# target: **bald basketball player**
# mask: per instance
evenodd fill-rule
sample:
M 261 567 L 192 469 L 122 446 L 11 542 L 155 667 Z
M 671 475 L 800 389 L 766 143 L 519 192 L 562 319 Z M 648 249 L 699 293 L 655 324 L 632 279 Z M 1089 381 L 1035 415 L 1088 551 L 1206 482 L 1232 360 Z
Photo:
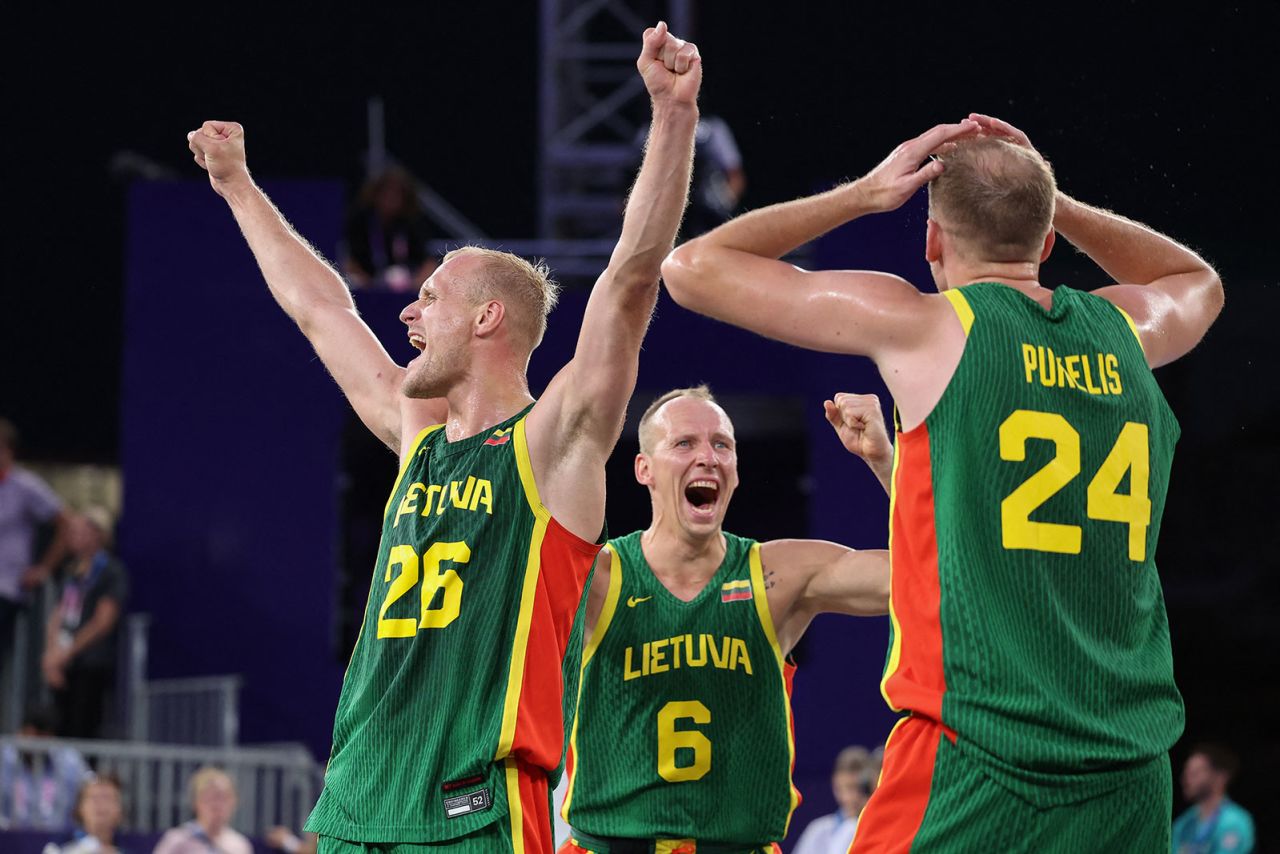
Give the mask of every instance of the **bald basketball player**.
M 857 551 L 831 542 L 790 539 L 761 543 L 723 531 L 722 523 L 739 480 L 734 426 L 706 386 L 669 391 L 654 401 L 640 419 L 636 479 L 649 490 L 653 514 L 649 528 L 610 541 L 597 564 L 588 599 L 586 649 L 568 766 L 570 779 L 562 813 L 573 829 L 563 854 L 617 854 L 632 851 L 708 851 L 723 854 L 770 851 L 784 838 L 799 797 L 791 776 L 795 753 L 790 704 L 793 667 L 787 656 L 817 614 L 879 615 L 888 607 L 888 562 L 885 550 Z M 826 403 L 826 414 L 848 450 L 864 459 L 887 486 L 892 450 L 876 397 L 841 393 Z

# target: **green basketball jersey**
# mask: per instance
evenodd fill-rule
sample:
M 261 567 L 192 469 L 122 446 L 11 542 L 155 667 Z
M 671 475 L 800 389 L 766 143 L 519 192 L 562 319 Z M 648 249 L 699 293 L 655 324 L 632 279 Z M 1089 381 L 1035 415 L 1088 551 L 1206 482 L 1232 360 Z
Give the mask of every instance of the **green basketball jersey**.
M 507 787 L 517 760 L 558 775 L 565 739 L 562 668 L 575 673 L 581 646 L 570 644 L 584 588 L 597 548 L 562 529 L 542 504 L 533 478 L 524 429 L 527 410 L 488 431 L 451 443 L 440 426 L 422 431 L 409 451 L 385 511 L 383 534 L 363 623 L 342 687 L 324 789 L 305 829 L 359 842 L 428 842 L 455 838 L 502 818 L 508 811 Z
M 962 358 L 939 402 L 921 426 L 897 435 L 890 538 L 892 640 L 882 690 L 890 706 L 934 718 L 953 730 L 957 742 L 1007 787 L 1036 803 L 1070 802 L 1104 790 L 1115 781 L 1105 774 L 1165 753 L 1182 732 L 1183 708 L 1173 677 L 1168 625 L 1154 558 L 1178 426 L 1146 362 L 1131 319 L 1109 301 L 1064 286 L 1056 289 L 1048 312 L 1019 291 L 997 283 L 981 283 L 946 292 L 968 334 Z
M 610 576 L 606 602 L 584 654 L 578 706 L 567 763 L 570 780 L 562 814 L 574 829 L 593 836 L 644 839 L 690 839 L 756 846 L 782 839 L 799 798 L 790 778 L 795 756 L 789 695 L 793 667 L 785 663 L 775 637 L 764 586 L 757 542 L 725 533 L 727 551 L 721 567 L 700 594 L 688 603 L 676 598 L 654 577 L 641 549 L 641 531 L 609 542 Z

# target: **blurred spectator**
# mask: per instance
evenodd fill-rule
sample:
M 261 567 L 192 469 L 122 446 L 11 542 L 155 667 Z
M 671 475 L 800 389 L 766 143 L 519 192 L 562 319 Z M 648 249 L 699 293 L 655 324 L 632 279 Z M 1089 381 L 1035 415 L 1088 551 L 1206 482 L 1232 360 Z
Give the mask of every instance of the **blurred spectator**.
M 265 839 L 267 846 L 273 849 L 286 852 L 286 854 L 316 854 L 318 846 L 318 838 L 316 834 L 305 832 L 300 837 L 286 827 L 278 826 L 271 828 L 267 833 Z
M 104 713 L 115 679 L 118 627 L 127 592 L 127 579 L 123 566 L 108 550 L 113 525 L 110 513 L 101 507 L 91 507 L 78 514 L 71 514 L 68 526 L 68 541 L 71 557 L 63 577 L 59 597 L 47 625 L 43 670 L 46 681 L 53 691 L 59 712 L 59 735 L 74 738 L 99 737 Z
M 427 244 L 431 236 L 431 227 L 420 207 L 415 180 L 411 174 L 399 166 L 390 166 L 367 181 L 360 192 L 356 206 L 347 223 L 345 231 L 345 250 L 342 262 L 343 271 L 354 288 L 381 288 L 397 291 L 416 290 L 436 266 L 436 260 L 429 252 Z
M 695 157 L 689 206 L 683 227 L 685 237 L 695 237 L 725 222 L 733 216 L 746 185 L 741 156 L 732 132 L 724 119 L 716 116 L 705 116 L 700 119 L 695 137 Z
M 13 626 L 24 602 L 24 590 L 42 585 L 65 555 L 66 544 L 66 519 L 61 501 L 40 477 L 15 464 L 19 433 L 10 421 L 0 418 L 0 663 L 7 659 L 13 643 Z M 32 560 L 38 526 L 51 523 L 56 526 L 53 538 L 38 560 Z
M 70 830 L 72 826 L 72 811 L 82 786 L 92 775 L 82 756 L 72 748 L 52 745 L 46 754 L 46 761 L 38 764 L 11 744 L 6 744 L 0 752 L 0 826 L 10 829 Z M 56 713 L 50 707 L 33 707 L 27 711 L 18 735 L 35 738 L 53 737 Z
M 838 808 L 836 812 L 817 818 L 806 827 L 796 844 L 792 854 L 846 854 L 853 839 L 858 817 L 874 789 L 878 771 L 873 755 L 863 746 L 850 746 L 841 751 L 835 762 L 832 778 L 832 789 Z
M 252 845 L 246 837 L 228 825 L 238 805 L 236 791 L 230 777 L 222 770 L 207 766 L 200 769 L 193 775 L 190 785 L 195 819 L 165 833 L 156 846 L 152 854 L 208 854 L 212 851 L 221 854 L 252 854 Z
M 123 817 L 121 783 L 110 774 L 89 778 L 80 789 L 75 804 L 75 817 L 78 828 L 72 840 L 60 846 L 51 843 L 44 850 L 44 854 L 126 854 L 114 841 L 115 834 L 122 822 Z
M 1203 744 L 1194 747 L 1183 767 L 1181 782 L 1184 796 L 1193 805 L 1174 822 L 1172 830 L 1172 849 L 1175 854 L 1249 854 L 1253 851 L 1255 838 L 1253 821 L 1249 813 L 1226 796 L 1226 789 L 1240 767 L 1234 752 L 1218 744 Z

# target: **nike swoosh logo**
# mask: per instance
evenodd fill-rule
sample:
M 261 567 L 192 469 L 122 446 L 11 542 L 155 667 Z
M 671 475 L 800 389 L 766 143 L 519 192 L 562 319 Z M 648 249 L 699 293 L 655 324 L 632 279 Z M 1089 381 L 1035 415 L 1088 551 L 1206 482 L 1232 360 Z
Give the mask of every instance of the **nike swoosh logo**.
M 653 596 L 649 596 L 638 598 L 633 596 L 629 596 L 627 602 L 628 607 L 634 608 L 638 604 L 650 600 Z

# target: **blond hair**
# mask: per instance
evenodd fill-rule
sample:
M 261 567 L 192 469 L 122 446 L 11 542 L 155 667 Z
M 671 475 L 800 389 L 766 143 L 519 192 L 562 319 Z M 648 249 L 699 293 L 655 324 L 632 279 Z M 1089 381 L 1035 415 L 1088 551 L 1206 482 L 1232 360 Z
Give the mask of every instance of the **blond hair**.
M 706 383 L 697 386 L 673 389 L 661 395 L 650 404 L 640 418 L 638 428 L 640 452 L 644 454 L 650 453 L 652 446 L 652 432 L 651 425 L 657 413 L 666 403 L 677 398 L 685 397 L 705 401 L 718 406 L 718 402 Z
M 543 260 L 533 263 L 512 253 L 475 246 L 464 246 L 449 251 L 442 259 L 443 264 L 456 257 L 476 257 L 483 260 L 483 272 L 469 284 L 472 298 L 476 303 L 493 298 L 501 300 L 513 325 L 527 341 L 531 352 L 540 344 L 547 326 L 547 317 L 558 301 L 560 287 L 551 277 L 549 268 Z
M 1052 225 L 1056 184 L 1051 166 L 1035 151 L 995 137 L 977 137 L 958 141 L 937 156 L 946 168 L 929 186 L 929 216 L 966 246 L 988 261 L 1038 261 L 1045 237 Z
M 235 785 L 230 775 L 222 769 L 212 766 L 202 766 L 193 775 L 189 784 L 190 796 L 193 803 L 202 791 L 209 786 L 217 782 L 224 782 L 235 793 Z

